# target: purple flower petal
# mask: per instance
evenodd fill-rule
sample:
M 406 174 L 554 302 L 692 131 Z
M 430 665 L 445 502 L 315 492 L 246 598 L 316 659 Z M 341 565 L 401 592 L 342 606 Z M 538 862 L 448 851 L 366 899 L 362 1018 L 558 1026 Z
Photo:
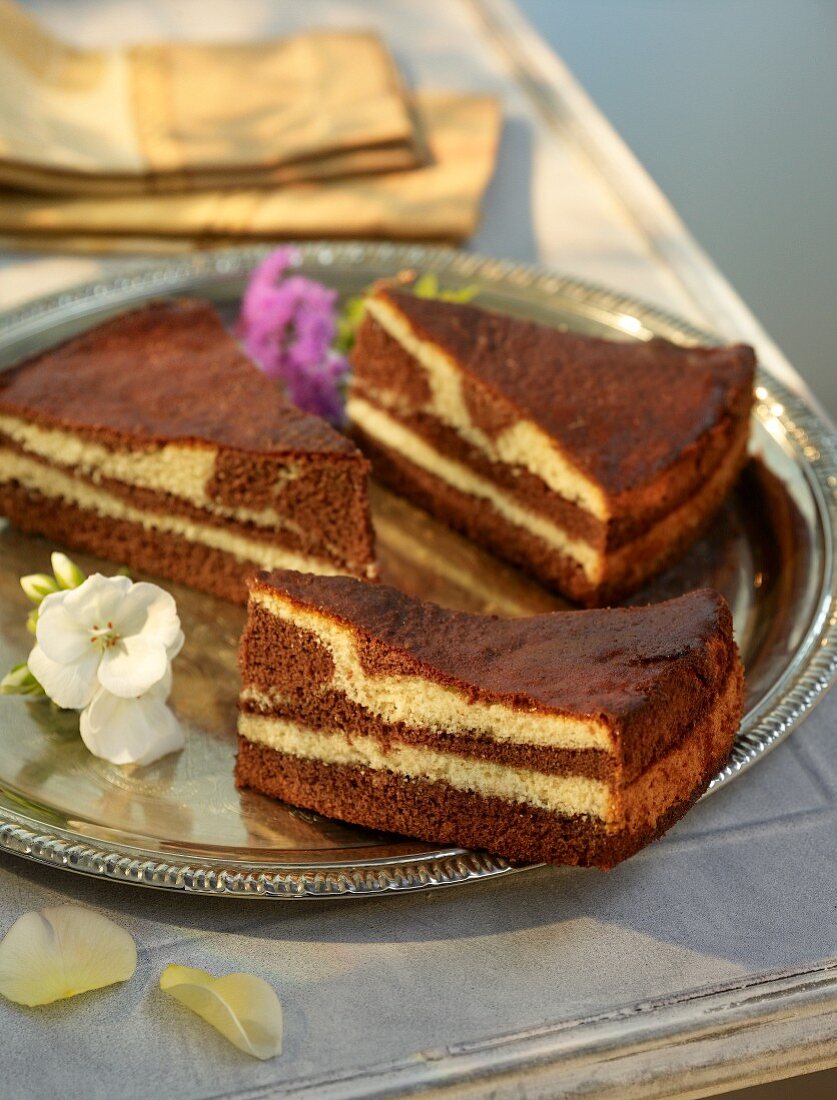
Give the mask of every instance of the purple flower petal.
M 236 331 L 246 350 L 267 374 L 283 383 L 290 399 L 300 408 L 339 423 L 343 418 L 342 387 L 349 369 L 347 361 L 332 350 L 337 328 L 336 320 L 337 292 L 320 283 L 298 274 L 286 274 L 299 255 L 295 249 L 283 247 L 270 254 L 254 272 L 243 297 L 241 311 Z

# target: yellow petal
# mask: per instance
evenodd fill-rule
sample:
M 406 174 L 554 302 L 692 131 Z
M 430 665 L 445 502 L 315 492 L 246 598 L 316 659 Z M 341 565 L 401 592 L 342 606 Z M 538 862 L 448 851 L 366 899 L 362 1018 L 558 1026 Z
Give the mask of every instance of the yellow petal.
M 203 970 L 171 964 L 161 973 L 160 988 L 174 997 L 218 1030 L 221 1034 L 242 1051 L 262 1060 L 276 1056 L 281 1052 L 282 1038 L 282 1008 L 275 991 L 266 981 L 252 974 L 236 973 L 217 978 Z
M 136 946 L 130 934 L 97 912 L 74 905 L 62 905 L 24 914 L 16 920 L 0 943 L 0 994 L 17 1003 L 29 1006 L 45 1004 L 129 979 L 134 974 L 137 963 Z

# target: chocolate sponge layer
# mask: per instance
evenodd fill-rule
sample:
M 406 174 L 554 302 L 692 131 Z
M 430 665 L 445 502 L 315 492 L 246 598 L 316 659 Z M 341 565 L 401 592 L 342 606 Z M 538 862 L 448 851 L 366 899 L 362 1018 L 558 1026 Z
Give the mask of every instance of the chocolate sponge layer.
M 662 339 L 622 342 L 581 335 L 466 304 L 421 298 L 386 285 L 373 292 L 353 352 L 354 371 L 348 409 L 355 437 L 372 461 L 377 479 L 480 544 L 585 606 L 606 606 L 629 594 L 683 553 L 705 528 L 732 487 L 746 458 L 755 359 L 750 347 L 683 347 Z
M 465 493 L 355 426 L 354 432 L 373 465 L 373 473 L 378 480 L 503 559 L 520 567 L 550 588 L 587 607 L 605 607 L 617 603 L 675 560 L 701 535 L 732 488 L 746 460 L 746 429 L 733 440 L 722 462 L 696 494 L 681 505 L 679 513 L 673 513 L 631 541 L 623 542 L 615 552 L 602 554 L 602 578 L 594 582 L 575 559 L 500 515 L 488 500 Z
M 632 494 L 612 498 L 610 519 L 600 520 L 579 505 L 559 495 L 531 470 L 493 460 L 452 426 L 427 411 L 430 394 L 424 372 L 410 353 L 371 316 L 360 327 L 353 354 L 356 367 L 351 392 L 372 404 L 382 408 L 444 456 L 461 463 L 496 485 L 523 507 L 556 523 L 573 538 L 582 539 L 603 550 L 613 551 L 644 532 L 653 523 L 694 494 L 734 444 L 749 413 L 750 397 L 745 388 L 736 391 L 729 407 L 721 410 L 717 421 L 662 469 L 653 486 L 646 485 L 640 496 Z M 479 415 L 488 398 L 477 401 L 472 396 L 472 385 L 466 375 L 461 382 L 474 426 L 490 437 L 497 416 Z
M 115 316 L 0 375 L 0 410 L 5 434 L 0 439 L 0 475 L 6 516 L 22 528 L 241 602 L 246 598 L 243 580 L 258 564 L 284 562 L 369 576 L 375 573 L 373 536 L 367 498 L 368 463 L 352 442 L 321 419 L 298 409 L 246 355 L 208 302 L 186 299 L 155 301 Z M 155 524 L 155 517 L 178 518 L 177 532 Z M 67 478 L 84 483 L 84 493 L 68 489 Z M 49 478 L 64 478 L 64 492 L 51 488 Z M 296 556 L 273 554 L 272 548 L 296 552 Z
M 665 831 L 702 792 L 728 755 L 741 718 L 743 681 L 728 608 L 719 594 L 703 590 L 651 607 L 546 614 L 518 620 L 460 613 L 410 598 L 394 589 L 341 577 L 320 577 L 279 570 L 252 579 L 248 621 L 239 650 L 243 684 L 236 783 L 349 822 L 444 843 L 483 847 L 509 858 L 610 867 Z
M 662 339 L 624 342 L 579 334 L 467 304 L 422 298 L 403 290 L 383 287 L 373 295 L 400 314 L 416 337 L 435 346 L 460 367 L 471 421 L 494 438 L 522 418 L 530 419 L 555 441 L 572 462 L 614 499 L 652 483 L 729 415 L 737 420 L 749 414 L 755 359 L 753 349 L 743 344 L 724 347 L 683 347 Z
M 0 513 L 22 531 L 33 534 L 45 534 L 67 547 L 82 550 L 191 587 L 239 604 L 245 604 L 247 597 L 246 578 L 259 570 L 256 563 L 239 560 L 231 555 L 172 534 L 122 520 L 114 520 L 23 488 L 13 483 L 0 484 Z
M 620 828 L 610 828 L 586 815 L 563 816 L 531 806 L 454 788 L 442 782 L 427 782 L 368 768 L 329 764 L 280 752 L 240 737 L 236 767 L 236 784 L 346 822 L 410 836 L 436 843 L 486 849 L 513 861 L 567 864 L 607 869 L 629 857 L 669 829 L 704 792 L 713 774 L 722 766 L 730 751 L 730 713 L 725 709 L 706 723 L 699 735 L 706 756 L 704 766 L 683 794 L 663 804 L 657 817 L 640 816 Z

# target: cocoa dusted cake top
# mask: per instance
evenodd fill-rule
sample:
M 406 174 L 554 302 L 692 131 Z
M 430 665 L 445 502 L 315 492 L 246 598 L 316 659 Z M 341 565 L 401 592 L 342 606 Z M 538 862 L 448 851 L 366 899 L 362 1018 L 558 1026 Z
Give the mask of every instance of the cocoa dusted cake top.
M 527 618 L 504 619 L 454 611 L 414 599 L 389 586 L 371 584 L 345 577 L 322 577 L 288 571 L 259 572 L 250 589 L 272 589 L 404 654 L 405 666 L 398 667 L 397 655 L 373 656 L 369 645 L 361 650 L 376 665 L 368 671 L 410 673 L 418 661 L 429 678 L 509 699 L 530 700 L 552 710 L 582 714 L 607 713 L 625 716 L 664 691 L 664 681 L 674 676 L 676 694 L 712 692 L 726 673 L 735 653 L 731 615 L 723 596 L 707 588 L 652 606 L 549 613 Z
M 499 392 L 558 442 L 579 468 L 613 495 L 660 474 L 704 433 L 726 416 L 741 417 L 749 414 L 755 362 L 753 349 L 745 345 L 685 348 L 656 337 L 648 342 L 621 342 L 573 333 L 469 305 L 422 298 L 405 291 L 384 287 L 375 294 L 399 310 L 419 337 L 438 345 L 465 370 Z
M 0 376 L 0 410 L 71 430 L 96 430 L 96 434 L 117 443 L 137 437 L 158 441 L 194 439 L 248 452 L 277 453 L 297 452 L 360 456 L 353 444 L 318 418 L 298 410 L 284 398 L 277 386 L 248 359 L 210 304 L 194 300 L 165 300 L 117 316 Z

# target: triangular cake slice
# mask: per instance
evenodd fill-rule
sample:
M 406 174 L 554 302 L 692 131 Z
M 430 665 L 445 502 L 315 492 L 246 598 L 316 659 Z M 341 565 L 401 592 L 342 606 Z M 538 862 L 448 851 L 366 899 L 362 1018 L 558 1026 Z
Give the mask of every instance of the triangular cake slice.
M 550 613 L 519 620 L 455 612 L 413 599 L 392 588 L 341 577 L 318 577 L 286 571 L 260 574 L 251 581 L 248 620 L 240 650 L 242 686 L 236 783 L 328 816 L 437 843 L 484 848 L 512 859 L 611 867 L 663 833 L 693 804 L 729 755 L 741 717 L 743 680 L 729 609 L 721 595 L 705 589 L 650 607 Z
M 111 319 L 0 376 L 0 514 L 25 531 L 47 535 L 60 542 L 243 603 L 246 599 L 245 576 L 262 568 L 295 568 L 317 573 L 374 574 L 373 544 L 367 502 L 367 462 L 353 444 L 318 418 L 297 410 L 243 353 L 211 306 L 197 300 L 159 301 Z
M 423 298 L 385 285 L 370 295 L 353 356 L 355 371 L 347 410 L 353 427 L 379 478 L 470 537 L 578 601 L 596 607 L 631 592 L 682 552 L 698 535 L 729 491 L 746 458 L 755 357 L 748 346 L 685 348 L 663 340 L 620 342 L 576 334 L 468 305 Z

